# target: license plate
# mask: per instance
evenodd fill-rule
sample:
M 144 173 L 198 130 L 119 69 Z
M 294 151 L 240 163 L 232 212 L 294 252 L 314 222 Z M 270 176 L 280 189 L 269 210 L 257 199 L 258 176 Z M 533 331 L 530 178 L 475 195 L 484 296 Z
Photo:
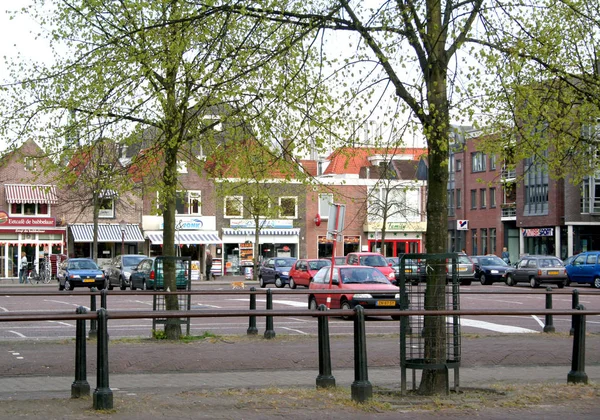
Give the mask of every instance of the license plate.
M 465 267 L 459 267 L 459 271 L 467 271 L 467 268 Z
M 412 269 L 408 269 L 410 268 L 406 269 L 405 268 L 405 273 L 412 273 Z
M 550 270 L 552 271 L 548 271 L 548 275 L 558 275 L 559 273 L 559 271 L 555 270 Z
M 90 283 L 96 281 L 93 279 L 84 279 L 83 282 L 86 283 Z
M 377 301 L 377 306 L 395 306 L 396 301 Z

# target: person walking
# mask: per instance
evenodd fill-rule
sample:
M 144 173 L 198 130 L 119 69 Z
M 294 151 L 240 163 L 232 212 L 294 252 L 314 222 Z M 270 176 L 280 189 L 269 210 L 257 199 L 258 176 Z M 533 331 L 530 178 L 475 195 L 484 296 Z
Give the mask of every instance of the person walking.
M 503 247 L 503 250 L 501 256 L 502 260 L 508 264 L 510 264 L 509 251 L 508 253 L 507 247 Z
M 211 278 L 211 272 L 213 260 L 210 250 L 207 250 L 205 260 L 205 264 L 206 270 L 205 268 L 206 279 L 208 282 Z
M 19 275 L 19 283 L 22 284 L 26 282 L 27 280 L 28 263 L 25 251 L 22 251 L 21 256 L 20 268 Z

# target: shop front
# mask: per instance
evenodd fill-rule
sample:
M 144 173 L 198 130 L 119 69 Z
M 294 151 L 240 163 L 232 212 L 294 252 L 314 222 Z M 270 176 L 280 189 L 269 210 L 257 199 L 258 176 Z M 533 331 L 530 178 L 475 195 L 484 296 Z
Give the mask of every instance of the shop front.
M 64 246 L 66 235 L 66 228 L 57 226 L 55 217 L 19 217 L 9 216 L 7 212 L 0 210 L 0 278 L 14 278 L 18 277 L 19 260 L 21 252 L 25 252 L 28 261 L 39 270 L 41 260 L 45 257 L 54 254 L 65 254 Z
M 356 252 L 360 251 L 361 239 L 361 235 L 342 235 L 341 239 L 343 242 L 343 255 L 335 255 L 339 257 L 347 255 L 349 253 Z M 318 235 L 317 238 L 317 245 L 318 253 L 317 251 L 318 258 L 331 258 L 333 251 L 333 239 L 328 238 L 326 235 Z M 340 249 L 338 244 L 337 250 Z
M 97 254 L 92 256 L 92 247 L 94 239 L 94 224 L 70 224 L 69 229 L 70 233 L 69 238 L 68 255 L 74 257 L 90 258 L 95 259 L 100 267 L 110 264 L 110 260 L 117 255 L 121 255 L 123 249 L 125 254 L 137 254 L 143 245 L 144 239 L 139 226 L 135 224 L 107 224 L 103 223 L 97 225 Z
M 542 255 L 560 255 L 555 251 L 561 249 L 561 243 L 566 243 L 563 237 L 561 242 L 560 227 L 540 227 L 538 228 L 521 228 L 521 234 L 522 243 L 521 250 L 521 254 Z
M 213 257 L 211 271 L 213 275 L 218 276 L 222 275 L 223 260 L 222 253 L 222 242 L 216 230 L 216 216 L 176 216 L 175 225 L 175 239 L 176 255 L 190 258 L 192 262 L 192 280 L 198 280 L 206 275 L 206 252 L 210 251 Z M 148 241 L 147 251 L 149 256 L 158 256 L 163 254 L 163 236 L 164 222 L 162 216 L 143 216 L 143 228 L 145 237 Z
M 300 228 L 293 228 L 293 220 L 262 220 L 259 232 L 259 238 L 258 247 L 253 246 L 257 235 L 254 220 L 244 219 L 230 221 L 230 228 L 223 228 L 223 244 L 225 260 L 225 274 L 244 274 L 245 268 L 253 266 L 255 258 L 260 263 L 263 259 L 273 257 L 291 257 L 298 258 L 299 250 Z
M 408 222 L 404 223 L 396 222 L 387 222 L 386 229 L 385 240 L 382 244 L 382 235 L 381 231 L 383 226 L 381 222 L 375 222 L 365 225 L 365 229 L 368 239 L 367 245 L 362 247 L 362 251 L 377 252 L 384 254 L 385 257 L 395 257 L 407 253 L 419 253 L 423 252 L 423 236 L 426 231 L 426 222 Z

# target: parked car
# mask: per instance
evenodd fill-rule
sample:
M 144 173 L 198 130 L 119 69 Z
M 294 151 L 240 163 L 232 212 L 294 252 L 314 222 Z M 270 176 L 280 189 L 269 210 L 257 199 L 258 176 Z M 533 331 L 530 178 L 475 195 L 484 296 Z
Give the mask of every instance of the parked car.
M 600 251 L 590 251 L 581 253 L 575 256 L 570 263 L 565 266 L 566 268 L 568 279 L 570 283 L 578 283 L 589 284 L 598 289 L 600 289 Z
M 474 279 L 479 280 L 482 285 L 490 285 L 496 282 L 506 282 L 506 271 L 510 266 L 500 258 L 494 255 L 480 255 L 470 257 L 475 265 L 475 272 Z
M 472 260 L 465 254 L 459 254 L 456 263 L 456 274 L 460 285 L 469 286 L 474 278 L 475 272 L 475 266 Z M 450 282 L 452 281 L 452 261 L 447 262 L 447 281 Z
M 425 270 L 425 266 L 417 260 L 413 259 L 405 259 L 404 264 L 405 281 L 410 283 L 415 284 L 426 281 Z M 392 264 L 392 268 L 394 269 L 396 282 L 400 282 L 400 257 L 388 257 L 387 261 Z
M 266 259 L 260 267 L 258 276 L 259 282 L 259 287 L 264 288 L 267 284 L 274 283 L 279 288 L 285 287 L 285 285 L 289 283 L 289 272 L 294 264 L 297 260 L 296 258 L 286 257 L 275 257 Z
M 105 274 L 92 259 L 84 258 L 72 258 L 61 262 L 58 268 L 57 277 L 59 284 L 59 290 L 72 290 L 76 287 L 95 287 L 99 289 L 104 289 L 107 285 Z
M 132 271 L 130 278 L 130 284 L 131 290 L 163 289 L 164 285 L 164 273 L 165 257 L 145 257 Z M 175 259 L 176 269 L 176 288 L 179 290 L 188 288 L 188 270 L 185 262 L 180 259 Z
M 289 275 L 289 287 L 294 290 L 299 285 L 308 287 L 314 276 L 322 267 L 331 266 L 331 260 L 323 259 L 301 259 L 296 261 L 290 270 Z
M 357 265 L 375 267 L 390 281 L 395 281 L 395 272 L 390 263 L 381 254 L 373 252 L 356 252 L 350 253 L 346 256 L 346 265 Z
M 108 287 L 110 291 L 116 286 L 123 290 L 130 286 L 130 277 L 131 273 L 146 256 L 134 254 L 127 254 L 123 255 L 118 255 L 111 260 L 110 265 L 104 270 L 108 278 Z
M 341 265 L 343 266 L 324 267 L 314 276 L 313 281 L 309 285 L 309 290 L 328 290 L 330 285 L 330 270 L 333 269 L 331 302 L 330 309 L 352 309 L 358 304 L 367 309 L 384 309 L 395 308 L 400 309 L 400 298 L 397 287 L 391 284 L 387 277 L 374 267 L 350 265 Z M 328 294 L 309 294 L 308 303 L 309 309 L 316 310 L 320 304 L 326 304 Z M 349 293 L 350 290 L 384 291 L 387 293 L 377 294 L 370 294 L 366 293 L 356 294 Z M 394 319 L 400 319 L 400 316 L 393 316 Z
M 532 288 L 536 288 L 543 284 L 556 284 L 559 288 L 563 288 L 568 282 L 567 272 L 561 260 L 556 257 L 544 255 L 526 255 L 519 260 L 513 267 L 509 267 L 506 273 L 506 285 L 513 286 L 520 282 L 524 282 L 529 283 Z

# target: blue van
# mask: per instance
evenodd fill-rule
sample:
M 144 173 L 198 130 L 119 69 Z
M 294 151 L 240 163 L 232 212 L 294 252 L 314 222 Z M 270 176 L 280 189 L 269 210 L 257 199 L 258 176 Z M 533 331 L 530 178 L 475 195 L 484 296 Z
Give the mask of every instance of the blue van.
M 566 267 L 568 277 L 570 282 L 575 283 L 591 284 L 594 287 L 600 289 L 600 251 L 590 251 L 581 253 L 574 257 Z

